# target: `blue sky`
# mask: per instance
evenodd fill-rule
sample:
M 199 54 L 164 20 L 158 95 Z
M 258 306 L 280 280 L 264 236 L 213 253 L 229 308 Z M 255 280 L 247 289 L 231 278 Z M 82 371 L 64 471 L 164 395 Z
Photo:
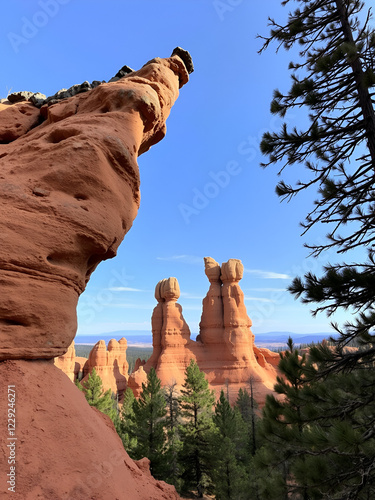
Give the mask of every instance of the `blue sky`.
M 263 55 L 257 54 L 262 42 L 255 36 L 268 33 L 267 16 L 285 20 L 288 11 L 276 0 L 257 2 L 246 0 L 127 0 L 90 0 L 13 1 L 2 24 L 0 42 L 2 61 L 0 95 L 22 90 L 39 91 L 47 95 L 85 80 L 109 80 L 125 63 L 137 70 L 152 57 L 168 57 L 175 46 L 181 46 L 191 52 L 196 67 L 189 83 L 183 88 L 167 122 L 167 137 L 139 159 L 141 175 L 141 207 L 132 228 L 125 238 L 115 259 L 102 263 L 93 275 L 78 307 L 79 334 L 97 334 L 120 330 L 149 330 L 152 310 L 155 305 L 153 294 L 156 283 L 163 278 L 175 275 L 182 291 L 180 302 L 192 332 L 198 332 L 202 300 L 208 290 L 208 282 L 204 274 L 203 257 L 210 256 L 221 262 L 234 258 L 241 259 L 246 269 L 242 284 L 249 316 L 253 319 L 253 332 L 290 331 L 301 333 L 330 331 L 329 320 L 323 315 L 312 319 L 308 307 L 293 299 L 285 289 L 293 276 L 312 270 L 318 272 L 326 261 L 342 261 L 334 253 L 319 260 L 307 258 L 308 252 L 303 246 L 304 241 L 315 242 L 325 234 L 324 228 L 315 229 L 302 238 L 299 224 L 315 199 L 315 192 L 307 193 L 289 203 L 281 203 L 274 192 L 278 180 L 276 168 L 260 169 L 259 139 L 266 130 L 278 130 L 281 121 L 268 113 L 274 87 L 287 91 L 290 79 L 287 67 L 292 55 L 281 51 L 276 55 L 274 45 Z M 301 177 L 302 172 L 296 168 L 283 177 L 290 182 Z M 296 125 L 303 117 L 287 116 L 289 124 Z

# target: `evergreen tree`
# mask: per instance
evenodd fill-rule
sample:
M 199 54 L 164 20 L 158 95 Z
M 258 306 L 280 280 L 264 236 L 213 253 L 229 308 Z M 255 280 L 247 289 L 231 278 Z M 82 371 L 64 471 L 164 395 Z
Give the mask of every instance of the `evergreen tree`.
M 255 454 L 257 447 L 257 436 L 256 425 L 258 418 L 256 413 L 258 409 L 258 405 L 253 396 L 253 381 L 251 377 L 250 382 L 250 390 L 252 395 L 245 389 L 240 388 L 238 394 L 235 406 L 241 414 L 243 420 L 246 425 L 246 433 L 248 437 L 248 449 L 250 450 L 251 456 Z
M 246 452 L 246 443 L 242 442 L 244 427 L 241 415 L 237 410 L 232 409 L 222 390 L 220 396 L 215 406 L 215 411 L 213 416 L 213 420 L 215 427 L 212 438 L 211 450 L 212 456 L 212 476 L 215 495 L 217 500 L 244 500 L 248 498 L 248 493 L 245 487 L 246 470 L 242 460 Z
M 178 491 L 181 489 L 181 469 L 179 461 L 179 456 L 181 452 L 182 445 L 179 428 L 180 428 L 180 405 L 178 396 L 175 388 L 177 384 L 173 382 L 173 384 L 165 388 L 165 393 L 167 412 L 166 424 L 167 434 L 167 447 L 165 455 L 165 460 L 168 465 L 166 473 L 165 481 L 175 486 Z
M 306 130 L 289 130 L 285 123 L 279 133 L 266 133 L 261 144 L 262 152 L 270 156 L 267 165 L 282 162 L 281 171 L 291 164 L 304 163 L 310 174 L 308 179 L 293 186 L 281 181 L 276 190 L 281 197 L 290 198 L 314 185 L 318 187 L 319 198 L 303 224 L 305 232 L 316 224 L 323 223 L 329 228 L 328 240 L 318 245 L 307 245 L 315 257 L 329 248 L 344 253 L 359 247 L 368 251 L 368 260 L 363 262 L 328 264 L 320 277 L 308 272 L 303 279 L 295 278 L 289 290 L 305 303 L 315 304 L 313 314 L 323 311 L 330 315 L 342 308 L 354 311 L 353 318 L 341 326 L 332 324 L 339 334 L 335 350 L 326 345 L 314 346 L 310 352 L 312 363 L 302 368 L 301 383 L 304 387 L 294 394 L 281 411 L 277 402 L 268 402 L 266 419 L 270 427 L 272 408 L 275 425 L 288 423 L 285 438 L 290 458 L 282 464 L 292 463 L 294 483 L 309 484 L 308 493 L 313 498 L 370 498 L 374 495 L 373 452 L 373 434 L 367 426 L 373 426 L 373 411 L 372 402 L 375 398 L 373 368 L 375 360 L 375 312 L 374 305 L 375 265 L 374 259 L 375 195 L 374 187 L 375 173 L 375 32 L 370 26 L 370 12 L 363 16 L 364 2 L 357 0 L 297 0 L 300 7 L 289 15 L 288 23 L 283 26 L 271 20 L 271 36 L 265 39 L 265 49 L 273 39 L 288 50 L 296 44 L 301 46 L 299 63 L 291 63 L 293 85 L 286 95 L 276 90 L 270 111 L 284 117 L 288 111 L 299 108 L 308 110 L 310 122 Z M 356 351 L 345 350 L 345 346 L 354 341 L 361 347 Z
M 295 498 L 307 499 L 307 488 L 303 481 L 301 485 L 296 484 L 294 476 L 291 458 L 294 453 L 297 457 L 301 449 L 301 436 L 303 428 L 303 422 L 301 414 L 302 407 L 305 403 L 301 395 L 301 390 L 304 379 L 304 372 L 307 362 L 305 355 L 300 356 L 298 350 L 294 348 L 293 341 L 289 337 L 288 342 L 288 348 L 284 353 L 280 353 L 279 369 L 282 375 L 277 377 L 277 382 L 273 390 L 281 396 L 267 395 L 260 430 L 264 443 L 261 449 L 256 453 L 256 463 L 261 471 L 266 467 L 271 473 L 266 484 L 262 485 L 261 492 L 261 498 L 268 499 L 286 499 L 298 494 Z
M 264 134 L 261 146 L 262 152 L 270 157 L 265 166 L 281 162 L 280 174 L 287 166 L 303 163 L 310 174 L 306 180 L 297 182 L 294 187 L 282 181 L 277 185 L 277 193 L 284 198 L 290 198 L 314 185 L 318 188 L 319 197 L 302 225 L 305 231 L 322 222 L 329 230 L 327 241 L 317 245 L 307 245 L 315 257 L 328 248 L 343 253 L 358 247 L 368 250 L 368 262 L 327 264 L 321 277 L 308 272 L 303 279 L 296 278 L 289 289 L 305 303 L 317 304 L 314 314 L 324 310 L 329 316 L 341 308 L 350 308 L 358 313 L 355 318 L 342 326 L 333 325 L 340 334 L 338 348 L 334 355 L 323 350 L 319 358 L 326 356 L 326 364 L 320 364 L 325 373 L 354 367 L 360 360 L 374 360 L 374 340 L 375 313 L 374 304 L 375 266 L 374 260 L 375 214 L 375 110 L 375 31 L 369 26 L 370 12 L 364 13 L 364 2 L 360 0 L 297 0 L 298 8 L 290 14 L 287 24 L 283 26 L 271 19 L 271 36 L 265 39 L 264 50 L 273 40 L 288 49 L 297 44 L 301 47 L 299 63 L 290 63 L 293 83 L 289 92 L 285 94 L 276 89 L 270 111 L 283 117 L 291 110 L 301 109 L 309 112 L 309 124 L 305 130 L 290 129 L 284 123 L 280 132 Z M 341 348 L 355 338 L 367 348 L 361 354 L 347 353 Z
M 134 435 L 137 441 L 134 451 L 134 456 L 137 460 L 146 456 L 150 461 L 150 469 L 153 476 L 158 479 L 164 479 L 166 466 L 164 457 L 166 441 L 165 426 L 166 404 L 163 392 L 161 388 L 161 381 L 157 376 L 154 368 L 151 368 L 147 376 L 147 383 L 142 385 L 142 391 L 138 400 L 134 400 L 133 405 L 134 417 Z
M 210 484 L 210 460 L 209 449 L 210 437 L 213 425 L 212 418 L 213 413 L 212 408 L 215 400 L 213 392 L 209 388 L 203 372 L 200 371 L 196 362 L 192 359 L 186 370 L 185 382 L 181 391 L 181 416 L 183 420 L 183 424 L 180 429 L 181 439 L 183 444 L 180 456 L 180 461 L 182 472 L 183 487 L 187 492 L 196 489 L 201 499 L 205 490 L 207 490 Z
M 132 458 L 134 458 L 134 451 L 136 447 L 137 443 L 134 426 L 135 426 L 135 421 L 134 411 L 133 407 L 135 399 L 133 391 L 128 387 L 124 393 L 123 404 L 121 413 L 121 417 L 117 428 L 116 429 L 122 440 L 125 449 Z
M 375 498 L 375 476 L 374 457 L 375 442 L 374 425 L 375 405 L 373 389 L 375 385 L 375 375 L 372 367 L 365 370 L 355 370 L 350 373 L 331 374 L 326 380 L 303 386 L 301 393 L 304 403 L 300 413 L 303 425 L 298 454 L 294 453 L 294 462 L 293 471 L 296 482 L 301 484 L 302 480 L 307 486 L 310 498 L 328 498 L 332 500 L 361 499 L 366 500 Z
M 105 393 L 103 390 L 102 381 L 99 375 L 97 375 L 95 367 L 89 375 L 87 380 L 82 383 L 77 382 L 76 385 L 84 394 L 89 404 L 109 416 L 114 422 L 118 417 L 117 404 L 113 397 L 110 388 Z

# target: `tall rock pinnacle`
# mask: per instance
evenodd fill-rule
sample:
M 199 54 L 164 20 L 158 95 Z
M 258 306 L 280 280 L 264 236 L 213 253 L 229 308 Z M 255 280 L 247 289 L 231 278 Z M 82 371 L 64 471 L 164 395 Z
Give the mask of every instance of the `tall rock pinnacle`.
M 29 101 L 0 102 L 0 379 L 2 387 L 15 388 L 17 424 L 13 444 L 17 461 L 14 500 L 42 498 L 80 500 L 88 498 L 106 499 L 125 498 L 135 500 L 175 500 L 179 498 L 174 487 L 157 481 L 127 455 L 110 419 L 89 405 L 84 396 L 51 359 L 63 355 L 72 343 L 77 328 L 76 309 L 79 296 L 84 290 L 92 273 L 100 262 L 113 257 L 136 216 L 140 200 L 137 157 L 163 138 L 166 132 L 166 120 L 182 86 L 188 81 L 191 69 L 188 56 L 182 51 L 168 58 L 151 60 L 138 71 L 124 71 L 116 81 L 101 84 L 67 98 L 65 94 L 46 102 L 33 96 L 35 106 Z M 111 366 L 117 388 L 127 368 L 125 356 L 126 342 L 110 341 L 108 350 L 100 343 L 91 356 L 91 362 L 100 368 Z M 7 419 L 0 420 L 0 463 L 5 464 L 9 456 Z M 0 498 L 8 497 L 6 480 L 1 482 Z

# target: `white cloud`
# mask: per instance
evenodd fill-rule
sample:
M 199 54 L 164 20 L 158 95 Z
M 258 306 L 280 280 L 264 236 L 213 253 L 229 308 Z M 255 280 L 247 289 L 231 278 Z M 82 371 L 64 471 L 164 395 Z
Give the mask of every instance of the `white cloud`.
M 150 305 L 146 304 L 139 304 L 119 303 L 111 303 L 103 305 L 104 308 L 115 308 L 132 309 L 136 309 L 149 310 L 151 315 L 151 313 L 154 308 L 156 304 L 156 301 L 155 304 Z
M 115 292 L 144 292 L 145 290 L 138 289 L 136 288 L 126 287 L 122 287 L 118 286 L 120 287 L 113 287 L 107 288 L 107 290 Z
M 276 302 L 273 300 L 265 298 L 253 297 L 249 297 L 245 296 L 244 300 L 247 301 L 255 301 L 271 303 L 269 302 Z
M 287 274 L 278 273 L 274 272 L 261 270 L 253 269 L 246 269 L 245 267 L 244 271 L 245 273 L 252 274 L 264 279 L 292 279 L 292 277 Z
M 245 290 L 260 292 L 287 292 L 287 289 L 285 288 L 249 288 Z
M 192 294 L 185 292 L 181 292 L 180 295 L 182 299 L 186 299 L 199 300 L 203 300 L 203 297 L 201 296 L 192 295 Z
M 157 260 L 168 261 L 172 261 L 179 262 L 187 264 L 199 265 L 203 265 L 204 262 L 202 257 L 200 257 L 192 255 L 172 255 L 174 256 L 162 257 L 157 257 Z

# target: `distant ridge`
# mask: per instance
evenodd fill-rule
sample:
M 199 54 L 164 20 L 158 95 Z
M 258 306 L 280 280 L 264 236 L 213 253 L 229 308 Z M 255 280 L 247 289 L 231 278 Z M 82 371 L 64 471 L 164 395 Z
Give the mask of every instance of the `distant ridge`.
M 319 342 L 330 337 L 337 337 L 337 332 L 320 332 L 316 333 L 300 334 L 292 332 L 269 332 L 265 333 L 260 333 L 255 335 L 255 344 L 285 344 L 290 336 L 296 345 L 315 343 Z M 111 338 L 118 340 L 122 337 L 126 338 L 128 342 L 128 345 L 135 345 L 144 344 L 148 346 L 152 344 L 152 332 L 145 330 L 133 331 L 121 330 L 119 331 L 107 332 L 102 334 L 90 335 L 77 335 L 75 339 L 75 343 L 80 344 L 94 344 L 100 340 L 104 340 L 107 344 Z M 195 339 L 197 335 L 195 332 L 191 334 L 192 339 Z

